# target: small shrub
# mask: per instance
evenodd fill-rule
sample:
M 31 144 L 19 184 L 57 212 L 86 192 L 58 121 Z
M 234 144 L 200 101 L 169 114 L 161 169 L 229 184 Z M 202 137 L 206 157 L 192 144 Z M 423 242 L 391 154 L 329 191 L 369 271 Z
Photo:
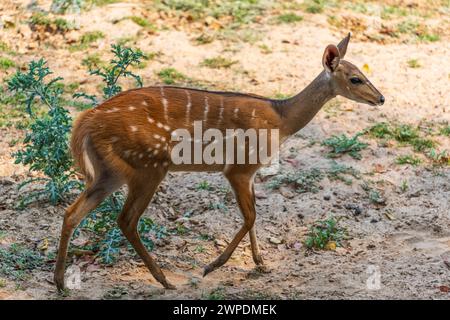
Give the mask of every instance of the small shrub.
M 17 243 L 12 243 L 9 247 L 5 248 L 0 247 L 0 275 L 17 280 L 26 280 L 32 271 L 36 269 L 44 267 L 46 258 L 40 253 L 36 251 L 31 250 Z
M 306 171 L 288 172 L 280 174 L 275 177 L 268 183 L 268 187 L 272 189 L 279 189 L 283 185 L 288 185 L 293 186 L 298 193 L 312 192 L 316 192 L 319 190 L 319 186 L 316 184 L 323 179 L 323 173 L 318 169 L 314 168 Z
M 353 178 L 360 179 L 361 177 L 359 171 L 350 166 L 347 166 L 343 164 L 340 164 L 335 161 L 333 161 L 331 165 L 331 167 L 327 172 L 327 177 L 331 180 L 339 180 L 343 182 L 348 185 L 352 185 L 352 179 L 345 176 L 348 175 L 355 177 Z
M 305 241 L 305 245 L 310 249 L 334 249 L 337 245 L 338 247 L 342 246 L 342 242 L 346 237 L 346 230 L 338 225 L 339 220 L 332 217 L 325 220 L 321 220 L 314 223 L 310 228 L 309 232 Z
M 10 91 L 25 95 L 26 111 L 33 120 L 23 142 L 25 147 L 12 155 L 16 158 L 15 163 L 21 163 L 29 167 L 31 171 L 44 173 L 44 177 L 38 177 L 26 180 L 19 185 L 19 189 L 35 181 L 45 182 L 45 189 L 29 193 L 21 199 L 20 206 L 22 207 L 34 200 L 46 198 L 53 204 L 61 202 L 72 189 L 81 187 L 78 180 L 74 179 L 74 174 L 68 146 L 68 137 L 71 127 L 71 120 L 69 112 L 61 106 L 61 99 L 62 89 L 58 85 L 61 78 L 55 78 L 45 83 L 46 77 L 52 73 L 43 59 L 29 63 L 28 72 L 24 73 L 20 70 L 7 82 Z M 38 117 L 33 113 L 33 107 L 37 98 L 48 107 L 48 113 Z
M 363 133 L 359 133 L 354 136 L 350 138 L 343 134 L 339 136 L 333 136 L 330 138 L 323 141 L 322 145 L 330 147 L 333 150 L 327 155 L 333 158 L 348 153 L 352 157 L 359 160 L 362 158 L 360 151 L 367 148 L 368 144 L 359 141 L 358 139 Z

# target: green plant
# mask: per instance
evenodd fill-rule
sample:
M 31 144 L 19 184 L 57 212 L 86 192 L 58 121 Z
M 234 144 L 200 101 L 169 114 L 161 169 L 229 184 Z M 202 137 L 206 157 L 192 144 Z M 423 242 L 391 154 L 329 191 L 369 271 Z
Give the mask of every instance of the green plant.
M 164 68 L 157 73 L 158 77 L 167 85 L 174 84 L 176 83 L 187 79 L 187 77 L 183 74 L 177 71 L 176 69 L 172 68 Z
M 15 66 L 15 62 L 10 59 L 5 57 L 0 57 L 0 70 L 5 70 Z
M 386 199 L 382 196 L 380 192 L 372 187 L 370 182 L 367 182 L 367 181 L 362 184 L 361 185 L 362 189 L 366 192 L 368 198 L 371 203 L 379 205 L 383 205 L 386 203 Z
M 331 180 L 339 180 L 347 184 L 347 185 L 351 185 L 352 183 L 352 178 L 348 178 L 344 175 L 350 175 L 357 179 L 361 178 L 359 171 L 350 166 L 347 166 L 343 164 L 340 164 L 335 161 L 333 161 L 330 168 L 327 172 L 327 177 Z
M 135 66 L 139 64 L 144 55 L 141 50 L 136 50 L 118 45 L 113 45 L 111 50 L 114 56 L 109 65 L 99 69 L 91 70 L 88 72 L 92 75 L 97 75 L 101 77 L 105 85 L 102 90 L 104 99 L 108 99 L 120 92 L 121 92 L 122 88 L 118 83 L 119 78 L 124 77 L 131 77 L 135 79 L 136 83 L 139 87 L 142 87 L 142 81 L 141 77 L 128 70 L 127 69 L 131 66 Z M 84 97 L 92 101 L 94 105 L 98 104 L 95 96 L 88 95 L 84 93 L 75 93 L 74 98 Z
M 30 272 L 34 270 L 39 268 L 43 268 L 45 264 L 45 257 L 40 253 L 27 248 L 20 244 L 14 243 L 5 248 L 0 247 L 0 275 L 10 278 L 18 280 L 25 280 L 29 276 Z
M 52 3 L 51 8 L 50 10 L 55 13 L 61 14 L 63 13 L 70 12 L 79 13 L 84 6 L 85 5 L 84 0 L 53 0 Z
M 228 59 L 220 56 L 217 57 L 204 59 L 202 63 L 199 65 L 215 69 L 224 68 L 228 68 L 237 63 L 237 61 Z
M 293 186 L 297 192 L 301 193 L 310 192 L 316 192 L 320 189 L 317 184 L 319 182 L 323 179 L 323 173 L 318 169 L 314 168 L 310 170 L 292 172 L 288 172 L 282 173 L 276 176 L 268 183 L 268 187 L 272 189 L 278 189 L 285 184 Z
M 409 189 L 408 181 L 407 180 L 403 180 L 400 186 L 400 190 L 404 193 L 405 192 Z
M 72 189 L 81 187 L 78 181 L 73 177 L 72 162 L 68 148 L 68 137 L 71 127 L 71 120 L 69 112 L 61 106 L 61 98 L 62 90 L 58 83 L 63 78 L 58 77 L 46 82 L 46 77 L 52 74 L 44 59 L 38 61 L 31 61 L 28 67 L 28 72 L 24 73 L 19 70 L 8 82 L 8 87 L 10 91 L 24 95 L 28 115 L 32 118 L 32 122 L 23 142 L 25 147 L 12 155 L 16 158 L 15 163 L 21 163 L 28 166 L 31 171 L 43 173 L 45 177 L 39 177 L 28 179 L 19 185 L 19 189 L 35 181 L 46 182 L 43 190 L 34 191 L 22 198 L 20 205 L 21 207 L 36 199 L 47 198 L 53 205 L 65 199 L 67 195 Z M 37 97 L 48 108 L 48 112 L 42 116 L 36 116 L 33 112 L 33 107 Z
M 396 163 L 401 165 L 408 164 L 415 166 L 419 165 L 421 163 L 421 159 L 411 155 L 405 155 L 397 157 L 395 161 Z
M 362 158 L 360 151 L 367 148 L 368 144 L 359 141 L 358 139 L 363 133 L 359 133 L 350 138 L 343 134 L 339 136 L 335 135 L 323 141 L 322 145 L 330 147 L 333 150 L 327 155 L 333 158 L 341 155 L 347 153 L 352 157 L 359 160 Z
M 446 125 L 442 127 L 439 132 L 441 132 L 439 133 L 446 136 L 450 136 L 450 125 Z
M 201 181 L 201 182 L 197 184 L 196 189 L 199 190 L 208 190 L 208 191 L 212 190 L 212 186 L 210 185 L 208 181 L 204 180 L 206 181 Z
M 278 16 L 277 19 L 278 23 L 293 23 L 298 22 L 303 20 L 303 17 L 298 15 L 294 13 L 286 13 Z
M 411 68 L 420 68 L 421 66 L 420 62 L 416 59 L 411 59 L 407 61 L 408 66 Z
M 102 39 L 106 36 L 103 32 L 99 31 L 90 31 L 92 32 L 87 32 L 81 36 L 80 40 L 69 48 L 71 51 L 82 50 L 87 49 L 91 43 L 93 43 L 100 39 Z
M 142 17 L 136 16 L 132 16 L 128 18 L 130 19 L 136 24 L 148 30 L 152 31 L 156 31 L 157 29 L 155 25 L 148 20 Z
M 328 1 L 326 0 L 308 0 L 304 1 L 304 7 L 306 12 L 314 14 L 321 13 L 323 12 L 326 6 Z
M 310 228 L 305 241 L 305 245 L 310 249 L 332 249 L 338 246 L 342 246 L 342 242 L 346 237 L 346 230 L 339 226 L 339 219 L 331 217 L 329 219 L 316 221 Z

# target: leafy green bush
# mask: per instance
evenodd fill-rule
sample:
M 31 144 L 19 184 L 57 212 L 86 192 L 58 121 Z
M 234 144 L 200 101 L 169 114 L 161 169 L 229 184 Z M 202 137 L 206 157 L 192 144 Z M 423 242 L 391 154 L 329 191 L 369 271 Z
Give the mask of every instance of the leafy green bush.
M 298 193 L 315 192 L 319 191 L 319 186 L 316 184 L 323 179 L 323 173 L 318 169 L 314 168 L 309 170 L 294 172 L 288 172 L 282 173 L 273 178 L 269 183 L 268 187 L 272 189 L 279 189 L 283 185 L 289 185 L 293 186 Z
M 319 249 L 333 249 L 337 246 L 342 246 L 342 242 L 346 237 L 346 232 L 343 228 L 338 225 L 339 220 L 331 217 L 326 220 L 316 221 L 310 229 L 304 244 L 310 249 L 314 248 Z
M 81 187 L 78 180 L 74 179 L 74 173 L 72 169 L 72 162 L 68 146 L 68 138 L 71 127 L 71 120 L 68 110 L 61 106 L 61 97 L 62 91 L 59 80 L 63 79 L 59 77 L 46 82 L 48 76 L 52 73 L 46 65 L 46 61 L 41 60 L 30 62 L 26 73 L 19 70 L 8 82 L 8 88 L 13 92 L 24 95 L 27 113 L 32 119 L 31 125 L 25 136 L 24 142 L 24 149 L 13 154 L 16 159 L 14 163 L 21 163 L 29 167 L 31 171 L 43 173 L 45 177 L 38 177 L 29 179 L 20 184 L 19 189 L 35 181 L 45 182 L 45 189 L 32 192 L 22 197 L 20 205 L 22 207 L 35 200 L 47 198 L 53 205 L 65 199 L 70 190 Z M 36 116 L 33 111 L 33 107 L 37 100 L 48 107 L 48 112 L 41 116 Z
M 19 280 L 25 280 L 31 271 L 38 268 L 42 268 L 45 263 L 45 257 L 39 252 L 31 250 L 19 244 L 13 243 L 9 247 L 5 248 L 0 248 L 0 275 Z
M 358 139 L 363 133 L 359 133 L 354 136 L 350 138 L 343 134 L 339 136 L 335 135 L 323 141 L 322 144 L 331 148 L 333 150 L 327 156 L 334 158 L 346 153 L 347 153 L 352 157 L 359 160 L 362 158 L 360 151 L 367 148 L 368 144 L 359 141 Z

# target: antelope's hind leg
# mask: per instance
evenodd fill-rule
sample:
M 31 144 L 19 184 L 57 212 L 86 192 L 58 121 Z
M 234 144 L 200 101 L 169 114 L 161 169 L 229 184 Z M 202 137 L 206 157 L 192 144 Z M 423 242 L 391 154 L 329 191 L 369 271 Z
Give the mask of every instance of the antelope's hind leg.
M 66 210 L 63 223 L 54 274 L 54 280 L 58 290 L 63 291 L 65 286 L 64 282 L 65 266 L 65 262 L 71 237 L 75 229 L 86 215 L 92 210 L 96 208 L 105 198 L 120 187 L 120 181 L 106 172 L 103 172 L 98 179 L 92 182 L 80 195 L 72 205 L 68 208 Z
M 240 242 L 247 233 L 250 232 L 250 236 L 253 258 L 257 265 L 262 265 L 263 262 L 258 247 L 254 225 L 256 217 L 255 202 L 253 186 L 253 170 L 248 171 L 244 168 L 237 166 L 230 168 L 228 172 L 224 173 L 233 189 L 241 212 L 245 222 L 232 241 L 220 256 L 215 260 L 204 268 L 204 276 L 226 263 Z
M 147 267 L 155 279 L 163 285 L 167 289 L 175 289 L 175 286 L 168 282 L 165 276 L 156 262 L 150 255 L 142 242 L 138 233 L 138 224 L 139 220 L 152 198 L 160 183 L 167 173 L 167 169 L 160 167 L 148 172 L 138 172 L 128 180 L 128 195 L 122 211 L 118 218 L 118 223 L 124 235 L 144 262 Z

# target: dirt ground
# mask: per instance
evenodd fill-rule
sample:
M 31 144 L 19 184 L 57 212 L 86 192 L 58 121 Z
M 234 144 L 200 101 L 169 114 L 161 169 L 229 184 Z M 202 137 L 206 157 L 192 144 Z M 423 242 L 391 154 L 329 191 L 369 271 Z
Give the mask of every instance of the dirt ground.
M 170 281 L 177 286 L 177 290 L 166 291 L 153 279 L 141 261 L 124 249 L 117 263 L 106 268 L 89 256 L 74 257 L 70 262 L 81 269 L 82 288 L 70 291 L 67 297 L 59 297 L 52 282 L 53 261 L 46 268 L 33 271 L 25 282 L 1 276 L 0 299 L 178 299 L 247 298 L 296 299 L 450 299 L 450 166 L 436 165 L 422 154 L 416 154 L 424 160 L 417 166 L 396 164 L 398 155 L 415 154 L 411 147 L 384 143 L 365 135 L 361 139 L 370 145 L 362 151 L 362 161 L 344 155 L 335 161 L 358 169 L 363 177 L 350 185 L 324 177 L 317 192 L 298 193 L 285 186 L 276 191 L 268 188 L 269 178 L 261 174 L 256 177 L 257 213 L 256 227 L 264 259 L 270 270 L 266 273 L 255 270 L 251 255 L 249 239 L 245 238 L 226 265 L 202 279 L 203 266 L 219 255 L 241 225 L 242 219 L 225 179 L 219 174 L 195 173 L 170 173 L 144 214 L 164 226 L 182 224 L 188 232 L 170 234 L 158 243 L 153 252 Z M 327 156 L 329 150 L 319 142 L 333 135 L 344 133 L 351 136 L 379 122 L 394 121 L 432 129 L 450 121 L 450 6 L 444 1 L 427 14 L 383 19 L 379 15 L 354 10 L 352 6 L 330 7 L 317 14 L 306 12 L 301 6 L 285 9 L 280 3 L 250 25 L 242 25 L 239 35 L 219 37 L 206 44 L 199 44 L 194 40 L 201 34 L 220 30 L 221 22 L 190 21 L 189 17 L 157 11 L 152 1 L 122 1 L 64 17 L 77 23 L 79 28 L 64 34 L 31 30 L 26 22 L 32 14 L 26 1 L 6 0 L 0 4 L 1 22 L 0 39 L 17 53 L 12 57 L 21 66 L 34 59 L 44 57 L 53 71 L 68 83 L 79 81 L 81 90 L 98 94 L 98 79 L 89 75 L 80 60 L 97 51 L 105 61 L 110 57 L 109 45 L 125 37 L 132 38 L 126 43 L 148 52 L 162 52 L 143 68 L 134 71 L 143 76 L 144 86 L 162 82 L 155 73 L 165 67 L 171 67 L 210 88 L 249 92 L 271 97 L 294 94 L 304 88 L 322 69 L 321 58 L 326 45 L 337 42 L 349 31 L 354 32 L 345 58 L 364 70 L 370 80 L 385 95 L 386 103 L 380 107 L 372 107 L 340 98 L 329 104 L 302 130 L 283 145 L 280 158 L 282 167 L 290 170 L 329 169 L 331 161 Z M 15 164 L 11 153 L 20 147 L 13 142 L 23 137 L 23 131 L 11 126 L 2 126 L 0 130 L 0 246 L 21 242 L 36 248 L 45 238 L 50 252 L 56 250 L 65 204 L 55 206 L 40 202 L 21 211 L 14 208 L 18 198 L 17 185 L 30 175 L 25 167 Z M 332 250 L 307 250 L 304 243 L 309 227 L 316 221 L 330 216 L 339 217 L 350 238 L 343 247 Z M 420 41 L 408 34 L 392 37 L 385 35 L 396 19 L 418 19 L 441 36 L 438 41 Z M 106 36 L 84 50 L 72 51 L 68 47 L 86 31 L 101 30 Z M 229 68 L 215 69 L 199 66 L 204 59 L 221 55 L 237 62 Z M 302 21 L 294 23 L 275 23 L 273 18 L 286 10 L 304 16 Z M 372 183 L 385 200 L 381 203 L 372 203 L 362 187 L 364 180 Z M 384 1 L 388 4 L 421 11 L 426 9 L 426 1 Z M 147 31 L 124 16 L 143 16 L 156 24 L 158 31 Z M 432 134 L 438 150 L 450 150 L 450 136 Z M 375 288 L 368 285 L 374 274 L 380 278 L 380 286 Z M 198 183 L 208 181 L 211 190 L 198 190 Z M 330 23 L 330 15 L 342 19 L 340 27 Z M 11 68 L 0 72 L 3 79 L 16 71 Z M 50 1 L 37 1 L 42 8 L 48 9 Z M 410 67 L 411 59 L 419 61 L 420 67 Z M 376 2 L 369 2 L 369 8 L 382 8 Z M 7 21 L 15 22 L 13 27 L 5 28 Z

